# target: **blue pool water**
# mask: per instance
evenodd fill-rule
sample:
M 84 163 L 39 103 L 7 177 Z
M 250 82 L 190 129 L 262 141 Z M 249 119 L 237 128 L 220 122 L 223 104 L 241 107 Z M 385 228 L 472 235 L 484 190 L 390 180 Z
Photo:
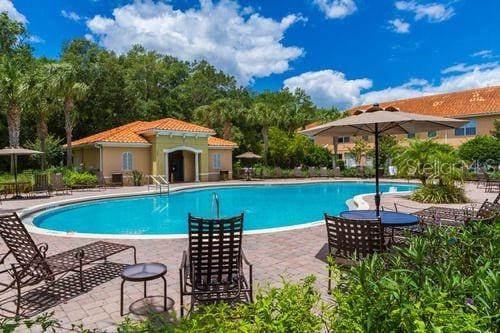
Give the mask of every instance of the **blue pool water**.
M 374 183 L 346 183 L 323 183 L 292 185 L 269 185 L 218 187 L 174 192 L 169 195 L 152 195 L 95 201 L 61 207 L 44 212 L 34 218 L 33 223 L 40 228 L 66 232 L 109 234 L 146 234 L 150 235 L 165 234 L 185 234 L 187 230 L 187 216 L 190 211 L 194 216 L 206 217 L 214 217 L 215 212 L 212 203 L 212 193 L 217 192 L 220 199 L 222 217 L 236 215 L 244 211 L 245 217 L 245 230 L 252 230 L 291 226 L 321 220 L 324 212 L 336 214 L 347 209 L 345 202 L 355 195 L 374 192 Z M 415 185 L 381 184 L 381 192 L 414 190 Z

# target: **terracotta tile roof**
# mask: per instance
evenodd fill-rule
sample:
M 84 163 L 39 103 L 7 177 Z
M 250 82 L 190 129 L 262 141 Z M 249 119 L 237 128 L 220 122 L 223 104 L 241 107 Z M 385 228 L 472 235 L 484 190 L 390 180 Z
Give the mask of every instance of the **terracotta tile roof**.
M 237 147 L 237 144 L 234 142 L 227 140 L 211 136 L 209 137 L 208 138 L 208 145 L 211 146 L 216 146 L 233 147 Z
M 99 142 L 129 143 L 149 143 L 145 138 L 136 132 L 142 125 L 143 127 L 145 122 L 139 121 L 138 121 L 124 125 L 105 131 L 77 140 L 72 142 L 73 146 L 88 144 Z
M 73 146 L 96 143 L 99 142 L 122 143 L 150 143 L 140 133 L 149 130 L 166 130 L 184 132 L 197 132 L 211 134 L 215 134 L 214 130 L 209 128 L 171 118 L 167 118 L 149 122 L 142 121 L 138 121 L 127 124 L 105 131 L 77 140 L 73 141 Z M 230 141 L 224 140 L 225 144 L 218 144 L 221 145 L 229 145 Z
M 398 108 L 400 111 L 446 117 L 457 117 L 470 116 L 482 114 L 489 114 L 500 113 L 500 86 L 494 86 L 457 92 L 435 95 L 406 99 L 378 103 L 384 108 L 391 106 Z M 372 106 L 371 104 L 354 107 L 346 111 L 350 113 L 360 109 L 364 110 Z
M 181 132 L 199 132 L 204 133 L 215 134 L 215 131 L 212 129 L 198 125 L 175 119 L 171 118 L 162 119 L 146 123 L 142 129 L 142 131 L 155 129 L 158 130 L 183 131 Z

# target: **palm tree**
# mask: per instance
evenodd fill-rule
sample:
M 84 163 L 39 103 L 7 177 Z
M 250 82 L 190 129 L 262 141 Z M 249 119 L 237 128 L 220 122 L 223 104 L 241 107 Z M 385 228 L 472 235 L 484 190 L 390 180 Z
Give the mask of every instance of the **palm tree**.
M 79 82 L 76 68 L 72 65 L 68 63 L 49 64 L 47 70 L 49 77 L 49 83 L 50 87 L 56 94 L 62 98 L 64 113 L 66 137 L 67 167 L 72 168 L 72 134 L 74 123 L 74 105 L 75 101 L 83 99 L 86 95 L 88 91 L 88 87 L 85 83 Z
M 229 140 L 231 138 L 233 122 L 241 113 L 242 107 L 241 103 L 235 99 L 227 98 L 222 98 L 216 100 L 210 104 L 198 107 L 195 111 L 195 118 L 208 126 L 213 127 L 217 124 L 223 125 L 222 134 L 223 139 Z
M 260 126 L 263 143 L 264 152 L 263 153 L 263 163 L 267 165 L 267 156 L 269 148 L 269 127 L 274 126 L 278 122 L 277 111 L 275 107 L 269 103 L 262 101 L 260 102 L 256 102 L 250 109 L 247 116 L 250 122 L 254 123 L 256 125 Z
M 57 109 L 57 96 L 53 96 L 53 92 L 47 82 L 49 77 L 47 71 L 48 65 L 37 68 L 26 84 L 30 92 L 24 103 L 26 111 L 37 117 L 37 136 L 40 141 L 40 150 L 45 153 L 41 155 L 41 167 L 43 171 L 46 166 L 46 141 L 49 135 L 47 122 L 49 117 Z

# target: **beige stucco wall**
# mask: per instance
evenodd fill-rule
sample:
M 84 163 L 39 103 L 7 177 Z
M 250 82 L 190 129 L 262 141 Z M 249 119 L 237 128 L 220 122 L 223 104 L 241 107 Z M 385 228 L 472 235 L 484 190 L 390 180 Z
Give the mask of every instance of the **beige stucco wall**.
M 475 137 L 476 136 L 460 136 L 456 137 L 453 129 L 442 131 L 437 131 L 437 136 L 433 138 L 441 143 L 446 143 L 456 147 L 460 146 L 463 143 Z M 489 135 L 493 129 L 493 123 L 495 119 L 499 119 L 500 115 L 492 115 L 490 116 L 480 116 L 476 117 L 476 135 Z M 329 149 L 333 152 L 333 140 L 331 136 L 321 136 L 321 135 L 314 138 L 315 143 L 322 146 L 327 144 Z M 338 154 L 344 154 L 349 151 L 349 149 L 353 147 L 356 137 L 350 137 L 350 142 L 345 144 L 341 143 L 338 144 Z M 416 133 L 414 137 L 422 139 L 428 139 L 428 132 Z M 404 143 L 407 139 L 407 135 L 396 135 L 396 137 L 400 143 Z M 369 145 L 373 147 L 374 137 L 370 136 L 368 140 Z
M 80 167 L 81 164 L 85 170 L 98 170 L 100 165 L 99 162 L 100 161 L 99 156 L 99 150 L 98 148 L 87 146 L 89 147 L 77 147 L 73 149 L 73 165 L 76 167 Z
M 213 181 L 220 180 L 220 170 L 228 171 L 228 175 L 229 179 L 232 179 L 232 149 L 209 148 L 209 180 Z M 213 154 L 220 154 L 220 169 L 213 168 Z
M 111 177 L 112 173 L 123 173 L 125 178 L 129 178 L 132 172 L 122 170 L 122 155 L 124 152 L 128 152 L 132 153 L 133 159 L 132 166 L 132 170 L 139 170 L 145 175 L 150 174 L 151 167 L 150 158 L 150 147 L 103 147 L 103 173 L 104 177 Z
M 184 181 L 188 182 L 192 182 L 195 181 L 195 155 L 193 152 L 187 151 L 183 151 L 183 159 Z
M 208 141 L 207 137 L 192 137 L 170 136 L 157 136 L 147 138 L 152 144 L 152 174 L 159 174 L 163 175 L 166 173 L 165 166 L 165 158 L 164 149 L 180 148 L 187 147 L 202 151 L 200 155 L 199 165 L 200 171 L 200 180 L 204 181 L 208 180 Z

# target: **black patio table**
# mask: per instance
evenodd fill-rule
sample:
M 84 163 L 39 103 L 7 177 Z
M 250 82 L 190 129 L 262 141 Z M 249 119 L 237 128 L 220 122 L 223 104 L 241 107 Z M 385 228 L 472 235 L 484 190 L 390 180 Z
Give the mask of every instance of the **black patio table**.
M 403 227 L 407 226 L 416 225 L 420 223 L 420 218 L 417 216 L 405 213 L 396 212 L 388 211 L 380 211 L 379 213 L 381 220 L 381 224 L 385 227 Z M 339 215 L 344 218 L 348 219 L 361 220 L 373 220 L 377 219 L 377 215 L 376 210 L 352 210 L 341 212 Z

